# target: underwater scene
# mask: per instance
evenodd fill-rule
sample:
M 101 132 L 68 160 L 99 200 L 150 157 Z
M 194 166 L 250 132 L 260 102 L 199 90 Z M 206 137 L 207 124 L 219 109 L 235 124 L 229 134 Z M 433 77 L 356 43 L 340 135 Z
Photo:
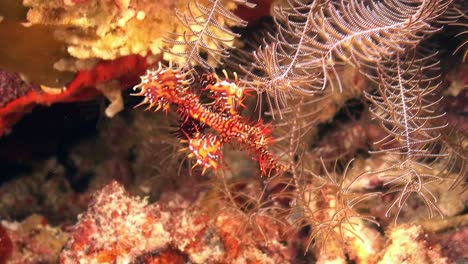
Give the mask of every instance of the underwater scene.
M 0 0 L 0 264 L 86 264 L 107 263 L 124 264 L 287 263 L 300 264 L 423 264 L 468 263 L 468 2 L 462 0 Z

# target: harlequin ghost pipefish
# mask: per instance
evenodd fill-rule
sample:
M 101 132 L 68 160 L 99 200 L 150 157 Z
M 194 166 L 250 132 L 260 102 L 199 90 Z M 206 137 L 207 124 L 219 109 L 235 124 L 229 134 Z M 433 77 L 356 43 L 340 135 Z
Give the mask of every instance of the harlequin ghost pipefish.
M 284 170 L 284 166 L 279 163 L 269 148 L 274 141 L 271 136 L 271 128 L 260 121 L 256 123 L 248 123 L 245 118 L 238 114 L 236 107 L 242 104 L 242 96 L 243 90 L 237 86 L 237 76 L 234 81 L 229 80 L 225 71 L 226 80 L 220 80 L 217 76 L 212 80 L 214 83 L 207 84 L 201 89 L 213 91 L 214 104 L 201 104 L 199 95 L 195 94 L 190 85 L 193 80 L 189 73 L 184 72 L 182 68 L 174 66 L 170 62 L 168 67 L 159 63 L 157 70 L 148 70 L 146 74 L 141 77 L 141 83 L 134 87 L 134 90 L 139 92 L 133 95 L 144 97 L 143 101 L 136 106 L 148 105 L 147 109 L 163 110 L 169 112 L 171 105 L 176 107 L 176 111 L 184 122 L 191 118 L 200 122 L 215 131 L 217 135 L 197 133 L 190 135 L 186 134 L 189 144 L 188 150 L 192 151 L 189 157 L 197 158 L 197 164 L 204 167 L 203 171 L 208 168 L 219 169 L 219 160 L 222 159 L 220 149 L 223 144 L 235 140 L 248 148 L 250 152 L 257 156 L 262 174 L 266 174 L 274 170 Z

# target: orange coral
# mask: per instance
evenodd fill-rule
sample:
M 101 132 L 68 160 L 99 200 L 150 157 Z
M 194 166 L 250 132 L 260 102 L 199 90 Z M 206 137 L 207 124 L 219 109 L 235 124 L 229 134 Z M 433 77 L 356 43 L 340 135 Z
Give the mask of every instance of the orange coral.
M 145 58 L 137 55 L 131 55 L 111 61 L 103 61 L 91 70 L 83 70 L 78 73 L 72 83 L 57 93 L 53 93 L 43 92 L 35 90 L 31 90 L 23 96 L 11 101 L 0 108 L 0 136 L 10 131 L 13 125 L 17 122 L 27 113 L 33 110 L 36 105 L 44 105 L 48 106 L 59 102 L 63 103 L 89 100 L 102 93 L 95 88 L 96 85 L 112 80 L 116 79 L 120 81 L 121 88 L 123 89 L 134 83 L 137 76 L 143 72 L 149 66 Z

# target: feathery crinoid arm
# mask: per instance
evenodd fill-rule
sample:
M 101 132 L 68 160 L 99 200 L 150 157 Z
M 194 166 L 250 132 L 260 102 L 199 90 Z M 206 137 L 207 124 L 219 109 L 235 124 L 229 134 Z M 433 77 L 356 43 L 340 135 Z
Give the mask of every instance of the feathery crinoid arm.
M 334 1 L 314 1 L 288 0 L 288 6 L 276 7 L 274 14 L 278 32 L 271 42 L 256 52 L 254 66 L 263 72 L 263 76 L 249 73 L 254 82 L 259 83 L 260 90 L 268 92 L 280 103 L 284 103 L 288 94 L 292 93 L 304 95 L 311 95 L 323 90 L 332 79 L 339 80 L 336 67 L 343 64 L 350 64 L 364 70 L 370 65 L 374 65 L 385 57 L 389 57 L 406 49 L 414 47 L 429 35 L 439 30 L 440 26 L 438 19 L 446 10 L 452 1 L 442 0 L 413 0 L 403 1 L 399 0 L 377 1 L 348 0 Z M 337 85 L 341 91 L 342 85 L 338 80 Z
M 370 110 L 375 119 L 381 123 L 381 127 L 387 132 L 387 136 L 374 143 L 380 146 L 380 150 L 373 152 L 393 155 L 394 164 L 385 170 L 385 175 L 389 179 L 386 183 L 390 188 L 389 193 L 399 193 L 387 212 L 388 216 L 393 209 L 396 209 L 395 221 L 407 200 L 413 194 L 417 194 L 426 205 L 430 216 L 434 215 L 434 209 L 440 213 L 436 204 L 436 199 L 428 188 L 429 183 L 442 179 L 433 172 L 427 161 L 444 155 L 436 151 L 430 144 L 436 144 L 440 138 L 440 130 L 445 127 L 441 119 L 445 115 L 436 111 L 440 98 L 436 98 L 435 93 L 439 86 L 438 76 L 433 73 L 438 70 L 438 61 L 433 58 L 436 54 L 425 55 L 412 49 L 406 53 L 398 53 L 381 62 L 376 68 L 377 75 L 374 79 L 378 84 L 378 94 L 366 94 L 372 105 Z
M 191 0 L 188 5 L 187 12 L 182 12 L 177 9 L 176 15 L 178 19 L 183 25 L 186 30 L 182 33 L 171 33 L 164 38 L 164 42 L 172 48 L 163 48 L 163 51 L 167 52 L 181 58 L 180 64 L 185 68 L 198 64 L 205 68 L 210 69 L 216 64 L 220 63 L 222 58 L 230 56 L 227 48 L 231 46 L 235 38 L 240 36 L 230 29 L 229 26 L 246 26 L 247 22 L 242 19 L 229 10 L 234 4 L 239 5 L 244 5 L 248 7 L 254 7 L 255 5 L 244 0 L 235 0 L 231 1 L 221 0 Z M 201 54 L 206 52 L 207 58 Z
M 454 52 L 455 53 L 461 53 L 462 55 L 462 61 L 464 62 L 468 61 L 468 5 L 465 1 L 465 6 L 460 5 L 456 5 L 453 9 L 455 13 L 459 16 L 457 22 L 452 23 L 452 25 L 457 26 L 459 26 L 461 29 L 459 33 L 457 33 L 455 37 L 457 37 L 461 38 L 461 42 L 458 46 Z
M 274 6 L 272 11 L 276 26 L 276 35 L 269 33 L 268 43 L 254 52 L 254 61 L 249 69 L 244 68 L 248 76 L 252 80 L 249 84 L 255 87 L 261 92 L 267 92 L 270 96 L 274 98 L 274 102 L 269 102 L 270 106 L 275 105 L 276 109 L 286 104 L 286 92 L 291 91 L 301 95 L 311 95 L 322 88 L 318 81 L 321 73 L 312 68 L 314 67 L 302 68 L 296 66 L 302 62 L 314 57 L 315 55 L 307 51 L 307 47 L 310 46 L 315 34 L 312 26 L 314 15 L 318 9 L 328 4 L 328 0 L 307 1 L 295 0 L 287 0 L 285 6 Z M 255 74 L 258 70 L 264 74 L 259 75 Z

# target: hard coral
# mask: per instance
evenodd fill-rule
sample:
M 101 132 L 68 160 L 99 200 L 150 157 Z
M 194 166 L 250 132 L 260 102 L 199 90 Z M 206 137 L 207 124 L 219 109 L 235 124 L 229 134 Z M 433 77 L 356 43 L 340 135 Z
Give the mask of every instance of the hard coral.
M 432 248 L 427 245 L 424 232 L 420 225 L 405 225 L 398 226 L 390 230 L 389 237 L 390 242 L 384 251 L 381 260 L 377 263 L 381 264 L 390 263 L 404 263 L 439 264 L 448 263 L 448 259 L 442 256 L 440 252 L 440 248 Z
M 34 24 L 50 24 L 64 27 L 58 28 L 57 36 L 69 45 L 67 50 L 73 56 L 80 59 L 94 58 L 109 59 L 115 59 L 122 56 L 133 54 L 145 56 L 150 52 L 158 55 L 163 33 L 166 29 L 176 30 L 177 24 L 172 13 L 175 8 L 180 8 L 185 5 L 185 1 L 119 0 L 121 1 L 107 0 L 103 1 L 95 0 L 82 1 L 56 0 L 52 1 L 24 0 L 24 5 L 31 8 L 28 14 L 28 20 Z
M 61 254 L 61 263 L 117 263 L 142 261 L 144 263 L 164 263 L 165 259 L 172 258 L 181 260 L 183 255 L 193 263 L 231 263 L 235 262 L 280 263 L 289 262 L 291 257 L 287 248 L 278 241 L 278 232 L 273 232 L 267 244 L 249 241 L 253 234 L 236 234 L 236 223 L 232 221 L 233 217 L 229 215 L 220 215 L 213 219 L 208 215 L 200 211 L 196 206 L 191 207 L 189 202 L 178 196 L 172 196 L 167 202 L 163 200 L 155 204 L 149 205 L 145 199 L 129 196 L 118 182 L 112 182 L 96 194 L 87 212 L 81 216 L 78 223 L 74 228 L 72 235 Z
M 73 56 L 80 59 L 91 58 L 113 59 L 130 54 L 140 54 L 144 56 L 150 51 L 157 52 L 158 44 L 157 40 L 163 25 L 167 27 L 172 27 L 170 22 L 160 23 L 162 17 L 169 17 L 169 13 L 175 6 L 168 2 L 164 5 L 158 2 L 157 6 L 154 1 L 116 1 L 112 0 L 100 1 L 82 1 L 78 2 L 63 0 L 45 1 L 27 0 L 22 3 L 31 8 L 28 14 L 28 20 L 34 24 L 49 24 L 66 27 L 58 29 L 57 36 L 69 45 L 67 50 Z
M 161 223 L 161 219 L 164 215 L 151 211 L 146 201 L 141 199 L 128 196 L 122 186 L 115 182 L 113 182 L 94 195 L 94 199 L 90 206 L 87 213 L 79 218 L 78 224 L 75 227 L 71 237 L 60 257 L 62 263 L 104 263 L 115 262 L 119 263 L 132 260 L 148 251 L 166 247 L 170 239 L 169 233 L 165 231 Z
M 174 53 L 181 52 L 180 48 L 163 42 L 163 33 L 169 31 L 178 33 L 182 36 L 189 38 L 183 24 L 188 23 L 177 19 L 173 12 L 174 10 L 187 11 L 189 0 L 171 1 L 131 0 L 107 0 L 103 1 L 95 0 L 55 0 L 51 1 L 31 0 L 24 0 L 22 4 L 31 8 L 27 15 L 28 21 L 35 24 L 57 25 L 57 37 L 68 45 L 67 50 L 73 57 L 80 59 L 98 58 L 103 59 L 114 59 L 128 55 L 137 54 L 144 56 L 150 54 L 160 54 L 162 48 Z M 261 13 L 247 14 L 245 9 L 240 11 L 252 20 L 256 19 L 268 13 L 270 1 L 264 1 Z M 222 30 L 212 30 L 212 34 L 218 39 L 230 39 L 230 35 Z M 226 2 L 222 4 L 229 10 L 236 8 L 238 1 Z M 227 20 L 216 17 L 217 25 L 229 24 L 230 27 L 234 25 Z M 189 13 L 197 15 L 199 20 L 202 16 L 198 14 L 204 10 L 200 9 L 191 9 Z M 233 46 L 232 42 L 228 45 Z

